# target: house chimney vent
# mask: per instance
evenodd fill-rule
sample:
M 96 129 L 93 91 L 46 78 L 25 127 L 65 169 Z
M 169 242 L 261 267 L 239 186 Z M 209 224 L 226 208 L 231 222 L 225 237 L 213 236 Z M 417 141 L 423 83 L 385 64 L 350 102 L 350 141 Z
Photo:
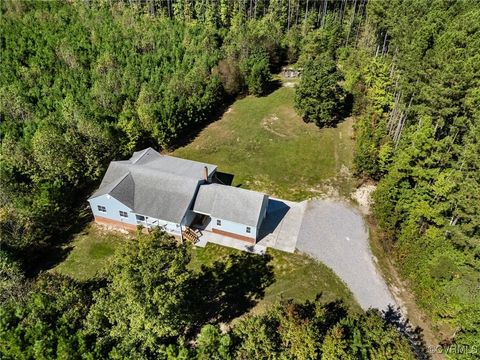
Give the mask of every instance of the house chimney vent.
M 206 166 L 204 166 L 204 178 L 205 182 L 208 182 L 208 174 L 209 176 L 208 167 Z

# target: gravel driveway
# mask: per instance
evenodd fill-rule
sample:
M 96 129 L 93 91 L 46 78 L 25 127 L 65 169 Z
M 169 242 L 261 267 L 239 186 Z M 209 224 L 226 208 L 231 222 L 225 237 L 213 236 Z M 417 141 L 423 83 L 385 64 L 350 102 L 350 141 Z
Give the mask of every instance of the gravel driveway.
M 377 269 L 369 247 L 368 232 L 361 215 L 352 209 L 346 203 L 322 200 L 310 200 L 307 205 L 300 229 L 296 246 L 299 251 L 306 253 L 330 267 L 349 287 L 363 309 L 373 307 L 383 310 L 390 304 L 396 305 L 385 282 Z

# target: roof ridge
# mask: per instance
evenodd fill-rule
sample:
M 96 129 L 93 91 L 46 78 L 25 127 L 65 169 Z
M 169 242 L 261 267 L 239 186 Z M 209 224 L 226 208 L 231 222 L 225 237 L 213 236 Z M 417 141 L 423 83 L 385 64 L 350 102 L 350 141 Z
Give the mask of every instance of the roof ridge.
M 142 164 L 137 164 L 136 167 L 128 167 L 128 172 L 132 174 L 132 177 L 145 175 L 146 171 L 150 172 L 154 174 L 160 174 L 167 178 L 172 179 L 170 180 L 197 182 L 200 180 L 195 178 L 194 178 L 181 174 L 177 174 L 168 172 L 164 170 L 146 166 Z
M 150 147 L 149 147 L 145 149 L 141 151 L 141 152 L 140 156 L 133 161 L 132 160 L 132 164 L 136 164 L 148 151 L 150 149 L 154 150 Z
M 114 183 L 107 185 L 110 186 L 114 186 L 108 191 L 108 195 L 109 194 L 114 190 L 125 180 L 128 175 L 131 175 L 129 170 L 126 174 L 121 177 L 115 182 Z M 112 185 L 113 184 L 115 185 Z
M 218 196 L 218 192 L 215 188 L 213 189 L 214 197 L 211 208 L 212 209 L 212 213 L 215 208 L 215 207 L 217 200 Z M 205 185 L 221 185 L 219 184 L 212 183 L 208 183 L 206 184 L 202 184 L 202 186 Z

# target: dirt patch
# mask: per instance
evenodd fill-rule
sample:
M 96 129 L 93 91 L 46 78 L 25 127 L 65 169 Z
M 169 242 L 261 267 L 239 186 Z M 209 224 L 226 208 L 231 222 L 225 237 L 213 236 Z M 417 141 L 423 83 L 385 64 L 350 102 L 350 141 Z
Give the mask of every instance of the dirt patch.
M 340 198 L 340 194 L 338 188 L 326 182 L 319 187 L 321 188 L 314 188 L 308 189 L 313 192 L 317 192 L 321 194 L 321 195 L 317 197 L 320 199 L 338 199 Z
M 340 170 L 339 172 L 340 176 L 348 178 L 348 177 L 352 177 L 351 171 L 350 170 L 345 164 L 341 164 Z
M 375 191 L 376 187 L 374 184 L 363 184 L 358 188 L 351 194 L 351 198 L 357 202 L 359 206 L 359 209 L 365 214 L 369 214 L 372 203 L 371 195 Z
M 92 229 L 92 233 L 97 233 L 100 238 L 104 236 L 114 235 L 118 235 L 122 238 L 128 240 L 136 238 L 136 231 L 129 231 L 125 229 L 115 226 L 107 224 L 97 223 L 99 222 L 92 221 L 91 224 Z
M 282 86 L 285 87 L 287 87 L 292 88 L 296 86 L 297 85 L 293 82 L 283 82 Z
M 262 126 L 263 128 L 271 133 L 280 137 L 287 137 L 287 135 L 279 132 L 274 129 L 275 124 L 280 120 L 279 118 L 276 114 L 272 114 L 272 115 L 262 120 Z

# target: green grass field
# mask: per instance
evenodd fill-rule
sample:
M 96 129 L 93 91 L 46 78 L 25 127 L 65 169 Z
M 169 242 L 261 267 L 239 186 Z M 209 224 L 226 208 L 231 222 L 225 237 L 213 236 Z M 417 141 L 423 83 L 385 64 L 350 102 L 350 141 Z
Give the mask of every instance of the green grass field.
M 101 274 L 108 266 L 109 260 L 117 248 L 118 248 L 128 240 L 127 236 L 121 233 L 113 232 L 104 230 L 99 226 L 92 224 L 87 226 L 83 232 L 76 235 L 74 239 L 70 245 L 72 248 L 67 258 L 53 270 L 80 280 L 87 280 Z
M 352 119 L 348 119 L 335 128 L 319 129 L 313 124 L 305 124 L 293 109 L 294 89 L 289 87 L 282 87 L 265 97 L 257 97 L 249 96 L 237 101 L 229 108 L 221 119 L 209 125 L 188 145 L 175 150 L 172 154 L 184 158 L 216 164 L 221 172 L 226 172 L 234 175 L 233 185 L 265 192 L 273 196 L 293 200 L 299 200 L 322 195 L 331 195 L 332 187 L 338 195 L 348 196 L 351 191 L 353 180 L 350 174 L 353 156 Z
M 332 301 L 336 299 L 341 299 L 354 311 L 360 311 L 360 307 L 354 299 L 350 291 L 342 281 L 326 266 L 304 255 L 298 254 L 291 254 L 269 248 L 268 253 L 271 257 L 269 264 L 273 267 L 273 271 L 275 280 L 273 284 L 266 288 L 264 297 L 252 310 L 253 313 L 261 312 L 269 305 L 277 302 L 283 299 L 294 299 L 301 302 L 307 300 L 311 300 L 315 299 L 316 295 L 322 293 L 322 301 Z M 202 265 L 208 266 L 221 259 L 225 259 L 230 255 L 238 253 L 240 251 L 213 244 L 209 244 L 204 248 L 199 248 L 193 247 L 191 252 L 192 258 L 190 265 L 191 269 L 198 271 Z

